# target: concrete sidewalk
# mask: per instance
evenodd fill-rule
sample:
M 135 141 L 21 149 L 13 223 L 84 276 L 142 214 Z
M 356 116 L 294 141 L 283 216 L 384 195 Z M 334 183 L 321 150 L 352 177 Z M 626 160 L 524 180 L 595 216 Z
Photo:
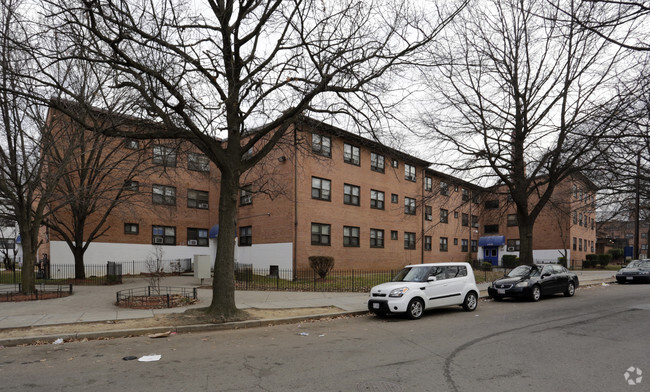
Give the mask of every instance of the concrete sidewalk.
M 146 279 L 126 279 L 123 284 L 111 286 L 75 286 L 73 295 L 64 298 L 35 301 L 0 303 L 0 345 L 2 345 L 2 329 L 21 328 L 90 322 L 112 321 L 153 317 L 158 314 L 181 313 L 188 309 L 209 306 L 212 294 L 211 289 L 198 289 L 199 303 L 194 305 L 168 309 L 142 310 L 120 308 L 114 305 L 117 291 L 148 286 Z M 332 306 L 339 308 L 345 313 L 367 312 L 368 293 L 309 292 L 267 291 L 236 291 L 235 300 L 237 307 L 241 309 L 255 308 L 270 309 L 302 308 Z M 610 271 L 577 271 L 581 285 L 612 281 L 614 273 Z M 160 286 L 183 287 L 199 287 L 199 280 L 190 276 L 164 277 Z M 482 295 L 486 295 L 488 283 L 483 283 L 478 285 Z

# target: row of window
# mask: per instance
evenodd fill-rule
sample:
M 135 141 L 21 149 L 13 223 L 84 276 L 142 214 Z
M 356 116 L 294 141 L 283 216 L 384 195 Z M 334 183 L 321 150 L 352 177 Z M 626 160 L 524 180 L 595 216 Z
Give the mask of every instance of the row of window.
M 152 228 L 152 244 L 157 245 L 167 245 L 176 246 L 177 230 L 175 226 L 164 226 L 154 225 Z M 208 236 L 209 230 L 205 228 L 187 228 L 187 246 L 208 246 Z M 127 234 L 134 235 L 139 234 L 139 223 L 124 223 L 124 233 Z
M 576 184 L 573 184 L 573 195 L 574 199 L 577 199 L 581 201 L 585 201 L 587 204 L 594 203 L 595 201 L 595 197 L 590 194 L 589 192 L 585 191 L 577 186 Z
M 580 238 L 573 237 L 573 250 L 576 251 L 583 251 L 583 243 L 584 245 L 584 251 L 589 251 L 594 252 L 595 250 L 594 245 L 594 241 Z
M 177 203 L 177 191 L 176 187 L 157 184 L 152 184 L 152 203 L 154 204 L 175 206 Z M 188 189 L 187 194 L 187 208 L 205 209 L 209 209 L 209 192 L 200 190 Z M 135 181 L 130 181 L 125 185 L 127 189 L 135 192 L 139 192 L 139 182 Z
M 152 162 L 155 164 L 170 167 L 177 167 L 177 153 L 175 148 L 161 145 L 154 145 L 152 149 Z M 187 162 L 188 166 L 186 167 L 190 170 L 202 172 L 210 172 L 210 162 L 207 156 L 199 153 L 189 152 Z M 127 148 L 136 150 L 140 148 L 139 141 L 134 139 L 125 139 L 125 145 Z
M 579 226 L 583 226 L 587 229 L 590 225 L 592 230 L 595 230 L 595 219 L 592 218 L 586 214 L 583 217 L 583 214 L 576 211 L 573 211 L 573 224 L 578 224 Z
M 331 158 L 332 150 L 331 148 L 332 144 L 331 137 L 314 133 L 312 133 L 312 152 L 313 152 L 319 155 Z M 343 154 L 343 162 L 357 166 L 361 166 L 360 153 L 360 148 L 351 144 L 344 143 Z M 382 155 L 371 151 L 370 164 L 370 169 L 375 172 L 384 173 L 385 171 L 385 157 Z M 416 167 L 406 163 L 404 164 L 405 174 L 405 179 L 416 183 Z M 392 168 L 399 168 L 399 162 L 393 158 L 392 163 Z
M 331 224 L 311 223 L 311 245 L 327 246 L 331 246 Z M 350 226 L 343 226 L 343 247 L 360 247 L 360 227 Z M 369 244 L 370 248 L 384 248 L 385 231 L 381 229 L 370 228 L 370 239 Z M 404 232 L 403 236 L 404 242 L 404 249 L 416 250 L 416 233 L 412 232 Z M 448 251 L 448 237 L 439 237 L 439 250 L 444 252 Z M 432 236 L 424 236 L 424 251 L 432 251 Z M 468 252 L 469 239 L 461 239 L 462 252 Z M 394 230 L 390 231 L 390 240 L 398 240 L 398 231 Z M 471 240 L 472 251 L 476 252 L 477 248 L 477 241 Z M 454 237 L 454 245 L 458 245 L 458 239 Z

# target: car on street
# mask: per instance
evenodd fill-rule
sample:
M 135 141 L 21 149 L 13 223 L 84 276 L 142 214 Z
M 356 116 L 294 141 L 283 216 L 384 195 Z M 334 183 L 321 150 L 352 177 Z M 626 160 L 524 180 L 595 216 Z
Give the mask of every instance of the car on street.
M 579 283 L 577 275 L 558 264 L 534 264 L 530 265 L 521 265 L 515 268 L 502 278 L 495 280 L 488 288 L 488 295 L 498 302 L 505 297 L 521 297 L 530 299 L 532 301 L 538 301 L 542 296 L 562 293 L 569 298 L 574 295 Z
M 650 259 L 644 259 L 642 260 L 635 260 L 631 261 L 628 265 L 620 269 L 616 274 L 616 279 L 619 284 L 634 282 L 650 282 Z
M 383 315 L 395 313 L 404 314 L 411 319 L 417 319 L 421 317 L 426 309 L 456 305 L 460 305 L 467 311 L 474 311 L 478 305 L 479 292 L 471 265 L 467 263 L 430 263 L 426 264 L 407 265 L 389 282 L 372 287 L 369 295 L 368 306 L 369 311 L 379 315 Z

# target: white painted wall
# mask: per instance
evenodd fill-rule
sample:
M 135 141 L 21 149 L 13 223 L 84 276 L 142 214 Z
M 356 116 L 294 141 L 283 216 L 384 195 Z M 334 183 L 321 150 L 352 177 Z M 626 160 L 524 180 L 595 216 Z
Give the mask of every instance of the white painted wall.
M 236 247 L 235 261 L 242 264 L 252 264 L 254 269 L 269 269 L 269 266 L 276 265 L 282 270 L 292 269 L 293 250 L 292 243 L 275 243 L 273 244 L 253 244 L 252 246 Z
M 132 244 L 92 242 L 83 256 L 85 265 L 101 265 L 105 264 L 109 261 L 121 262 L 134 261 L 143 261 L 154 254 L 154 245 L 148 244 Z M 213 265 L 216 252 L 216 240 L 211 239 L 208 247 L 180 246 L 162 246 L 163 254 L 163 259 L 167 260 L 174 259 L 184 259 L 188 258 L 193 259 L 193 255 L 210 255 Z M 62 241 L 50 241 L 50 253 L 49 257 L 52 264 L 70 265 L 74 265 L 74 258 L 72 253 L 66 243 Z

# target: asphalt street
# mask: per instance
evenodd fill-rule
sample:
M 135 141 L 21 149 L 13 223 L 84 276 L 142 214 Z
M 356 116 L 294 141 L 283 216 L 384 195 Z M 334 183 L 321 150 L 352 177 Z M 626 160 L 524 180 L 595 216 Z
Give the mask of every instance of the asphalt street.
M 457 307 L 430 311 L 420 320 L 412 321 L 397 317 L 363 316 L 251 329 L 176 335 L 161 339 L 142 337 L 6 348 L 0 350 L 0 391 L 407 391 L 544 391 L 563 390 L 586 391 L 619 391 L 650 390 L 650 285 L 615 285 L 580 288 L 574 298 L 554 297 L 535 303 L 520 301 L 481 301 L 476 312 L 465 312 Z M 150 354 L 161 354 L 160 360 L 152 362 L 124 361 L 125 356 L 141 357 Z M 645 373 L 640 380 L 636 368 Z M 628 380 L 641 382 L 630 386 Z

